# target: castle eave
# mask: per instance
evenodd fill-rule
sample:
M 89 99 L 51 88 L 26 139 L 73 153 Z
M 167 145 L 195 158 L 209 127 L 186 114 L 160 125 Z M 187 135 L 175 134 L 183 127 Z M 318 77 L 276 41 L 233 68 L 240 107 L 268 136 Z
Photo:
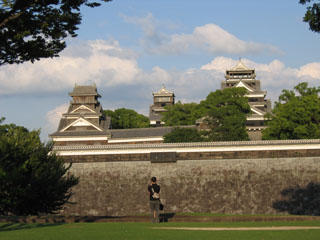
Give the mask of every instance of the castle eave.
M 66 131 L 64 132 L 56 132 L 50 135 L 49 136 L 53 138 L 58 137 L 80 137 L 84 136 L 88 137 L 97 136 L 111 136 L 111 135 L 110 131 Z

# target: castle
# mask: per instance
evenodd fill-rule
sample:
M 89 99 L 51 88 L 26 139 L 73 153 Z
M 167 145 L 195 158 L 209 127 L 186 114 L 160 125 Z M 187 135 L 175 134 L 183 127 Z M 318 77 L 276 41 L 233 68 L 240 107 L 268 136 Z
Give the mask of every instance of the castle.
M 161 119 L 161 113 L 166 111 L 165 107 L 174 105 L 175 101 L 175 94 L 167 89 L 164 85 L 159 91 L 153 93 L 153 102 L 149 110 L 150 128 L 122 129 L 112 129 L 112 123 L 110 117 L 106 116 L 99 101 L 100 96 L 95 85 L 89 86 L 81 86 L 75 85 L 73 91 L 69 94 L 72 98 L 67 113 L 63 114 L 57 131 L 50 135 L 56 146 L 85 145 L 125 144 L 128 143 L 159 143 L 163 142 L 163 136 L 172 131 L 173 127 L 164 127 L 164 123 Z M 266 95 L 266 91 L 261 91 L 260 85 L 260 81 L 255 79 L 255 70 L 247 68 L 241 61 L 233 68 L 226 71 L 225 80 L 221 84 L 221 89 L 232 87 L 243 87 L 247 89 L 247 95 L 251 109 L 251 113 L 247 117 L 247 130 L 251 140 L 261 140 L 261 131 L 265 126 L 265 121 L 264 117 L 267 112 L 271 112 L 271 101 L 265 99 Z M 203 128 L 203 120 L 199 119 L 194 126 L 187 126 L 193 128 Z
M 165 124 L 161 120 L 162 116 L 161 113 L 165 111 L 166 111 L 165 106 L 170 106 L 174 105 L 175 101 L 175 97 L 174 93 L 167 90 L 164 85 L 163 85 L 161 89 L 157 92 L 153 92 L 153 102 L 154 102 L 150 107 L 149 115 L 150 123 L 151 126 L 160 126 Z
M 261 130 L 266 128 L 265 123 L 265 116 L 267 113 L 271 113 L 271 102 L 268 98 L 267 100 L 266 97 L 267 92 L 261 90 L 261 85 L 260 80 L 256 79 L 255 69 L 250 69 L 244 65 L 240 59 L 238 64 L 233 68 L 226 71 L 225 78 L 226 80 L 221 82 L 221 89 L 235 87 L 243 87 L 247 90 L 247 94 L 245 95 L 248 99 L 249 104 L 251 109 L 251 113 L 247 117 L 246 125 L 249 136 L 251 140 L 261 140 Z

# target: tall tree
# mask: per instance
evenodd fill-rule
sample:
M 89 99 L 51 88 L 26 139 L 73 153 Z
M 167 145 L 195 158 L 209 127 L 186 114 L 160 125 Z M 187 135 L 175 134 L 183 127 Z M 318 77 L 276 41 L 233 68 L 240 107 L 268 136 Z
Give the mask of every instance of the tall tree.
M 310 30 L 320 33 L 320 1 L 318 0 L 317 1 L 317 2 L 314 0 L 300 0 L 299 3 L 305 5 L 307 5 L 307 10 L 303 19 L 303 21 L 309 23 Z M 313 4 L 310 3 L 314 2 L 313 3 Z
M 308 83 L 304 82 L 294 87 L 294 90 L 283 90 L 281 95 L 279 97 L 279 101 L 275 103 L 272 116 L 271 117 L 271 121 L 267 122 L 268 128 L 262 131 L 263 135 L 263 139 L 267 140 L 270 139 L 313 139 L 320 138 L 320 99 L 319 97 L 320 87 L 308 87 Z
M 215 92 L 211 92 L 207 97 L 205 101 L 201 102 L 201 103 L 208 111 L 206 120 L 211 130 L 208 133 L 208 138 L 212 141 L 236 141 L 249 140 L 248 133 L 247 133 L 245 124 L 246 122 L 246 114 L 250 114 L 250 107 L 248 103 L 248 99 L 245 97 L 246 89 L 242 88 L 228 88 L 221 90 L 216 90 Z
M 91 7 L 96 7 L 101 4 L 90 0 L 4 0 L 0 2 L 0 65 L 6 64 L 21 63 L 28 61 L 33 62 L 42 58 L 57 57 L 62 50 L 66 47 L 65 41 L 66 37 L 77 37 L 76 31 L 82 19 L 80 12 L 80 7 L 84 5 Z M 112 0 L 101 0 L 99 1 L 107 2 Z
M 173 106 L 168 107 L 168 112 L 163 113 L 164 117 L 162 119 L 168 126 L 194 125 L 196 120 L 203 117 L 211 130 L 200 134 L 204 135 L 201 140 L 212 141 L 226 141 L 249 140 L 245 125 L 246 119 L 246 114 L 250 114 L 250 107 L 248 104 L 248 100 L 244 95 L 248 92 L 243 88 L 227 88 L 222 90 L 217 90 L 209 94 L 206 99 L 199 104 L 194 103 L 186 104 L 179 102 Z M 181 132 L 186 131 L 185 127 L 176 132 L 177 139 L 180 139 Z
M 139 128 L 150 127 L 150 122 L 149 118 L 141 114 L 140 114 L 133 110 L 124 108 L 119 108 L 121 109 L 117 109 L 114 111 L 110 110 L 106 110 L 104 111 L 107 116 L 111 117 L 111 122 L 113 130 L 114 129 L 118 129 Z
M 179 100 L 175 105 L 164 107 L 168 110 L 167 111 L 162 113 L 163 116 L 161 120 L 164 122 L 166 126 L 175 126 L 190 125 L 194 125 L 196 120 L 200 118 L 206 114 L 205 109 L 201 108 L 199 104 L 195 103 L 190 103 L 182 104 Z
M 182 128 L 176 127 L 178 128 L 174 128 L 173 131 L 169 133 L 164 136 L 164 143 L 170 143 L 189 142 L 201 142 L 205 140 L 207 140 L 201 135 L 203 134 L 196 129 L 194 128 Z
M 78 183 L 78 179 L 73 175 L 68 173 L 69 167 L 65 166 L 63 160 L 52 152 L 52 143 L 45 144 L 40 141 L 39 135 L 39 131 L 29 131 L 25 128 L 11 124 L 9 125 L 1 125 L 0 144 L 0 215 L 34 215 L 46 213 L 54 213 L 62 208 L 63 205 L 68 202 L 71 195 L 72 195 L 71 188 Z

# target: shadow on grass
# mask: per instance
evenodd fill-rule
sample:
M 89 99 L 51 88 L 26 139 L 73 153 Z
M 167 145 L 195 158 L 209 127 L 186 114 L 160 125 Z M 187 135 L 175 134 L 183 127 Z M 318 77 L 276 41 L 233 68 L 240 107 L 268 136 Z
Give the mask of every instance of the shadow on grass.
M 22 229 L 43 227 L 54 226 L 71 223 L 92 222 L 128 222 L 126 221 L 142 222 L 149 218 L 149 216 L 72 216 L 54 215 L 49 216 L 0 216 L 0 232 L 3 231 L 15 230 Z M 176 213 L 163 213 L 159 216 L 161 222 L 168 222 L 169 219 L 174 217 Z
M 273 208 L 281 212 L 287 212 L 294 215 L 305 215 L 320 216 L 320 183 L 310 182 L 307 186 L 303 188 L 304 187 L 297 186 L 293 188 L 288 188 L 281 191 L 281 194 L 284 200 L 277 201 L 273 203 Z
M 0 232 L 7 231 L 11 231 L 24 229 L 28 229 L 39 228 L 46 227 L 55 226 L 63 224 L 64 223 L 53 223 L 37 224 L 19 223 L 11 223 L 1 224 L 0 222 Z

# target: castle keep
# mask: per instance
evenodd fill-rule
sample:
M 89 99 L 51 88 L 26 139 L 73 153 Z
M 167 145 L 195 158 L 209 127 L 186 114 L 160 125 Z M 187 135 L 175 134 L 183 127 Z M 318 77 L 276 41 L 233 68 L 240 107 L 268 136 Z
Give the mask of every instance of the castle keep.
M 73 92 L 69 93 L 72 98 L 67 113 L 63 114 L 56 132 L 50 135 L 52 138 L 56 146 L 71 145 L 90 145 L 97 144 L 102 145 L 107 143 L 111 135 L 110 128 L 110 118 L 105 116 L 101 105 L 98 100 L 101 96 L 97 93 L 97 89 L 95 85 L 91 86 L 79 86 L 75 85 Z
M 165 124 L 161 121 L 161 117 L 162 119 L 161 113 L 166 111 L 165 106 L 170 106 L 174 105 L 175 101 L 175 97 L 174 93 L 167 90 L 164 85 L 163 85 L 161 89 L 157 92 L 153 92 L 153 103 L 150 107 L 149 113 L 150 125 L 153 126 L 160 126 Z
M 261 85 L 260 80 L 256 80 L 256 74 L 254 69 L 250 69 L 244 65 L 240 59 L 239 63 L 233 68 L 226 71 L 225 80 L 221 82 L 221 89 L 227 88 L 238 87 L 244 87 L 247 91 L 247 95 L 249 103 L 251 109 L 251 113 L 247 116 L 247 120 L 246 124 L 249 135 L 252 140 L 257 140 L 261 139 L 261 131 L 265 126 L 265 116 L 267 113 L 271 113 L 271 101 L 266 98 L 267 91 L 261 91 Z

